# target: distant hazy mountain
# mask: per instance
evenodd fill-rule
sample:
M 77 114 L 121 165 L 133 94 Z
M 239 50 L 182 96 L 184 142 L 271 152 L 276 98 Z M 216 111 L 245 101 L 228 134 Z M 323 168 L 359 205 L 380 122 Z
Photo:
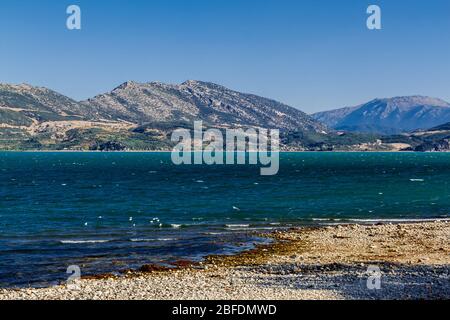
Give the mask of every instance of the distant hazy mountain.
M 157 82 L 146 83 L 126 82 L 108 93 L 102 94 L 83 102 L 87 106 L 96 114 L 98 119 L 123 120 L 139 124 L 159 122 L 174 122 L 200 120 L 204 121 L 212 126 L 228 127 L 245 126 L 254 126 L 268 128 L 276 128 L 287 130 L 312 131 L 325 131 L 326 127 L 299 110 L 273 100 L 254 95 L 237 92 L 216 84 L 191 80 L 178 85 L 165 84 Z
M 316 113 L 312 115 L 315 119 L 334 129 L 358 132 L 367 132 L 383 134 L 392 134 L 413 131 L 419 129 L 427 129 L 450 121 L 450 104 L 444 101 L 439 99 L 421 96 L 410 96 L 406 97 L 399 97 L 384 99 L 376 99 L 364 104 L 354 107 L 350 107 L 329 111 Z

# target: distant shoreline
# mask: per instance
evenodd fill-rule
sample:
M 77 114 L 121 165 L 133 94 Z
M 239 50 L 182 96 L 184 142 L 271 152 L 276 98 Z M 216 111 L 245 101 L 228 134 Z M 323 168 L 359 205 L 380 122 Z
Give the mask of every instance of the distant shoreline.
M 0 152 L 15 153 L 170 153 L 173 151 L 163 150 L 158 151 L 144 150 L 137 150 L 115 151 L 110 151 L 88 150 L 0 150 Z M 280 153 L 408 153 L 425 154 L 446 153 L 450 153 L 450 151 L 437 151 L 429 152 L 415 151 L 407 150 L 409 151 L 388 150 L 384 151 L 380 150 L 376 151 L 360 151 L 352 150 L 348 151 L 342 150 L 343 151 L 338 150 L 334 151 L 277 151 Z

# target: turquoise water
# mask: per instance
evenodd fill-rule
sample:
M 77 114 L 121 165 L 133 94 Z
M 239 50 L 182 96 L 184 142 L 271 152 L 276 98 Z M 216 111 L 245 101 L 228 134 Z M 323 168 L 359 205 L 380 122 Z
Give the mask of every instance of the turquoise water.
M 352 220 L 363 222 L 402 219 L 447 218 L 450 211 L 450 153 L 281 153 L 279 174 L 275 176 L 259 176 L 259 166 L 226 165 L 216 166 L 197 165 L 175 166 L 171 162 L 169 153 L 0 153 L 0 286 L 14 286 L 52 284 L 67 278 L 66 270 L 69 265 L 80 265 L 83 274 L 114 272 L 148 263 L 169 264 L 179 259 L 200 259 L 209 253 L 230 253 L 247 248 L 259 240 L 249 231 L 288 227 L 294 225 L 342 222 Z

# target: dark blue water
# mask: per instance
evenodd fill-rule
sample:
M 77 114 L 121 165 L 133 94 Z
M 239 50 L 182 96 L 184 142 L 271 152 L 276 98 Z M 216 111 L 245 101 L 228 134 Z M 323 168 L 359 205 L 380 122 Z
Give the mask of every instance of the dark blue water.
M 258 166 L 208 166 L 204 165 L 176 166 L 171 163 L 169 153 L 0 153 L 0 286 L 15 286 L 48 284 L 67 279 L 66 270 L 69 265 L 80 265 L 83 274 L 114 272 L 148 263 L 169 264 L 179 259 L 200 259 L 208 254 L 232 253 L 247 248 L 259 240 L 249 231 L 288 227 L 292 225 L 355 220 L 367 221 L 406 219 L 443 218 L 450 216 L 450 153 L 282 153 L 279 174 L 275 176 L 260 176 Z

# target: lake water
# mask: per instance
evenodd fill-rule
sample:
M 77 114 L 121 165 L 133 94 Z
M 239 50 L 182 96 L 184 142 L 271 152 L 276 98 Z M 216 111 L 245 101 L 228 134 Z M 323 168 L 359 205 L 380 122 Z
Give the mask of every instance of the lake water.
M 251 247 L 253 243 L 260 241 L 252 232 L 301 225 L 334 223 L 350 221 L 369 222 L 400 219 L 404 220 L 448 218 L 450 211 L 450 153 L 281 153 L 279 175 L 271 176 L 260 176 L 259 166 L 241 165 L 194 165 L 176 166 L 172 164 L 169 153 L 12 153 L 2 152 L 0 156 L 0 287 L 49 285 L 67 279 L 66 268 L 71 265 L 80 265 L 83 274 L 114 272 L 148 263 L 168 264 L 180 259 L 198 260 L 209 254 L 229 254 Z

